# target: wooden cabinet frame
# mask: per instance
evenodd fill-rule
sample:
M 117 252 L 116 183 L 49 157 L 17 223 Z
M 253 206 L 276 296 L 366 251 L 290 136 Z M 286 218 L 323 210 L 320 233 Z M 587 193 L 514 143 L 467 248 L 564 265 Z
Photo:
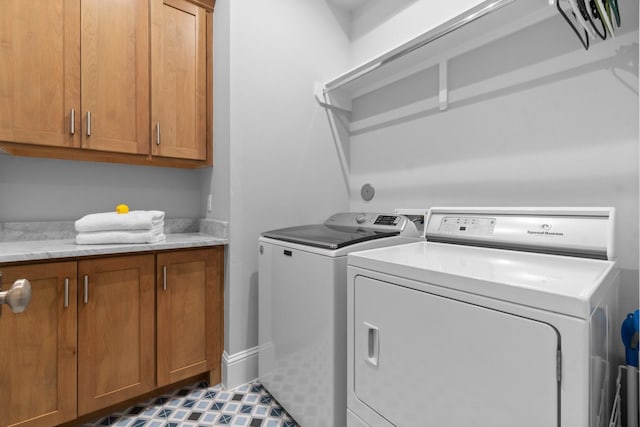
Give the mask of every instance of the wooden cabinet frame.
M 161 387 L 206 373 L 211 384 L 220 383 L 223 346 L 224 296 L 224 245 L 138 254 L 110 255 L 55 262 L 29 263 L 25 262 L 0 265 L 5 284 L 21 278 L 33 280 L 32 302 L 23 313 L 15 314 L 5 307 L 0 315 L 0 339 L 4 342 L 21 342 L 18 335 L 33 329 L 37 342 L 27 336 L 25 341 L 35 349 L 33 361 L 15 346 L 8 347 L 13 356 L 0 358 L 0 427 L 46 427 L 63 423 L 70 425 L 80 416 L 84 422 L 100 415 L 100 409 L 131 403 L 131 399 L 146 395 Z M 200 322 L 199 331 L 205 337 L 190 336 L 184 342 L 179 326 L 172 331 L 162 316 L 171 316 L 170 304 L 190 304 L 203 293 L 206 300 L 194 317 Z M 183 366 L 170 365 L 164 355 L 169 345 L 189 344 L 205 355 L 194 362 L 187 358 Z M 171 287 L 180 286 L 172 296 L 172 301 L 155 295 L 163 291 L 163 265 L 167 266 L 169 275 L 183 283 L 167 283 Z M 135 342 L 131 358 L 115 356 L 105 346 L 112 342 L 119 347 Z M 11 363 L 16 360 L 33 372 L 34 384 L 27 382 L 24 369 L 15 372 Z M 128 331 L 127 310 L 136 310 L 137 325 L 135 333 Z M 87 275 L 87 295 L 84 288 L 84 275 Z M 179 301 L 183 291 L 187 294 L 183 302 Z M 42 365 L 47 367 L 45 371 L 38 371 Z M 110 378 L 112 371 L 117 378 Z
M 5 291 L 16 280 L 28 277 L 32 285 L 32 302 L 25 312 L 16 314 L 5 306 L 0 315 L 0 340 L 4 343 L 0 361 L 0 426 L 47 427 L 65 422 L 76 418 L 77 339 L 76 332 L 77 319 L 76 290 L 76 262 L 58 262 L 52 263 L 4 267 L 0 268 Z M 16 351 L 24 347 L 23 353 Z M 65 298 L 65 294 L 73 297 Z
M 145 393 L 155 388 L 154 277 L 155 260 L 153 255 L 131 255 L 78 261 L 78 274 L 80 285 L 78 295 L 78 414 L 83 415 Z
M 205 371 L 211 371 L 212 382 L 220 382 L 221 346 L 223 329 L 221 321 L 218 317 L 220 312 L 219 307 L 224 304 L 222 297 L 223 280 L 221 276 L 223 248 L 216 248 L 160 253 L 157 257 L 156 299 L 157 341 L 157 382 L 159 386 L 173 383 Z M 201 335 L 205 336 L 204 342 Z
M 123 88 L 124 83 L 116 80 L 110 83 L 104 76 L 98 78 L 96 72 L 100 67 L 95 47 L 97 35 L 92 21 L 100 4 L 99 0 L 50 0 L 60 2 L 64 22 L 60 38 L 63 45 L 55 52 L 35 56 L 42 57 L 55 56 L 55 61 L 64 63 L 64 75 L 59 75 L 52 86 L 65 92 L 55 98 L 47 97 L 37 105 L 52 104 L 48 108 L 55 110 L 56 118 L 50 119 L 51 111 L 42 117 L 32 114 L 39 109 L 24 103 L 26 99 L 38 99 L 24 94 L 37 85 L 14 85 L 14 80 L 5 76 L 28 76 L 29 65 L 35 61 L 26 61 L 24 67 L 14 66 L 17 46 L 13 46 L 10 22 L 14 16 L 2 10 L 2 6 L 9 7 L 20 0 L 3 0 L 0 4 L 0 77 L 0 142 L 0 151 L 19 156 L 185 168 L 211 167 L 213 160 L 212 106 L 213 102 L 213 28 L 212 11 L 216 0 L 166 0 L 180 3 L 184 9 L 195 10 L 198 17 L 198 75 L 195 88 L 197 101 L 194 137 L 198 141 L 196 149 L 186 148 L 157 150 L 155 140 L 155 122 L 151 121 L 151 99 L 162 99 L 157 90 L 153 90 L 151 79 L 158 71 L 150 69 L 148 48 L 153 49 L 151 21 L 143 19 L 136 25 L 135 88 L 130 90 L 131 96 L 135 96 L 135 113 L 127 114 L 127 121 L 136 121 L 123 133 L 112 125 L 122 120 L 112 119 L 109 112 L 96 113 L 97 97 L 106 98 L 108 105 L 117 105 L 121 95 L 111 94 L 108 87 Z M 129 0 L 137 5 L 138 15 L 153 20 L 152 14 L 142 12 L 158 0 Z M 28 123 L 41 123 L 47 121 L 55 124 L 44 130 Z M 92 112 L 92 136 L 87 136 L 88 125 L 87 112 Z M 41 13 L 42 20 L 47 21 L 47 13 Z M 43 72 L 52 78 L 55 73 Z M 71 126 L 73 110 L 74 133 Z M 18 58 L 29 58 L 27 53 Z M 22 81 L 33 82 L 25 77 Z M 46 67 L 44 62 L 37 67 Z

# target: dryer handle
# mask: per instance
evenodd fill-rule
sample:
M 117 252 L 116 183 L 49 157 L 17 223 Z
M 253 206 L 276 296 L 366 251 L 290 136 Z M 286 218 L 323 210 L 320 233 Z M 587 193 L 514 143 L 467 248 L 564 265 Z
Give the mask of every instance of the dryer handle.
M 367 357 L 365 361 L 372 366 L 377 368 L 379 364 L 379 328 L 373 325 L 366 322 L 362 322 L 367 330 Z

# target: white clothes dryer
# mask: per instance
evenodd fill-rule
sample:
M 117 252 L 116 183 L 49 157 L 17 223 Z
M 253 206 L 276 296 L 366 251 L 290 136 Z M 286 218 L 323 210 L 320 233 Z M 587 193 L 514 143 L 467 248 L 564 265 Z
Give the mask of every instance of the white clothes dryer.
M 347 417 L 349 426 L 528 427 L 598 427 L 607 425 L 610 401 L 616 319 L 618 274 L 612 251 L 614 215 L 613 208 L 432 208 L 425 227 L 426 241 L 353 253 L 348 255 L 348 336 Z
M 402 215 L 367 213 L 339 213 L 333 215 L 322 224 L 305 225 L 264 232 L 259 239 L 259 380 L 299 424 L 306 427 L 344 427 L 346 423 L 346 320 L 347 254 L 353 251 L 401 244 L 422 239 L 415 222 Z

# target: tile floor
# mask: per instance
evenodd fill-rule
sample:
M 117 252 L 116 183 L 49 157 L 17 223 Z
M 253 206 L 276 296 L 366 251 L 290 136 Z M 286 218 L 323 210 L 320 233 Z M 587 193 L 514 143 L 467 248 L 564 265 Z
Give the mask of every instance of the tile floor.
M 86 427 L 110 426 L 129 427 L 199 427 L 210 426 L 275 427 L 300 427 L 286 412 L 260 383 L 252 383 L 227 391 L 220 384 L 209 388 L 205 381 L 141 403 L 125 410 L 83 425 Z

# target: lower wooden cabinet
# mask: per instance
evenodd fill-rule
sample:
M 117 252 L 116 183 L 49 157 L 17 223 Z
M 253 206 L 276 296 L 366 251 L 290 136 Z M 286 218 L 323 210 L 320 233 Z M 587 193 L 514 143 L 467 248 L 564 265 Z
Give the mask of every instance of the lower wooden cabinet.
M 202 249 L 167 251 L 138 255 L 109 256 L 52 263 L 0 265 L 5 291 L 16 279 L 27 278 L 32 284 L 32 301 L 24 312 L 15 314 L 4 305 L 0 316 L 0 342 L 4 343 L 0 356 L 0 426 L 46 427 L 64 423 L 106 407 L 115 405 L 163 386 L 207 372 L 212 382 L 219 382 L 223 347 L 223 246 Z
M 78 415 L 83 415 L 128 399 L 152 390 L 155 386 L 154 287 L 154 255 L 142 255 L 104 258 L 78 262 L 78 277 L 81 286 L 78 295 Z
M 219 373 L 222 349 L 220 348 L 222 330 L 218 307 L 222 304 L 221 297 L 221 281 L 219 277 L 221 270 L 221 248 L 160 253 L 157 257 L 157 308 L 156 312 L 157 326 L 157 383 L 160 387 L 204 372 L 215 370 Z M 209 286 L 214 282 L 219 286 Z
M 76 306 L 76 262 L 71 262 L 1 267 L 3 290 L 8 290 L 15 280 L 27 278 L 32 286 L 31 303 L 24 312 L 15 314 L 6 306 L 2 306 L 0 317 L 0 341 L 2 345 L 0 352 L 0 426 L 18 426 L 49 427 L 76 418 Z

